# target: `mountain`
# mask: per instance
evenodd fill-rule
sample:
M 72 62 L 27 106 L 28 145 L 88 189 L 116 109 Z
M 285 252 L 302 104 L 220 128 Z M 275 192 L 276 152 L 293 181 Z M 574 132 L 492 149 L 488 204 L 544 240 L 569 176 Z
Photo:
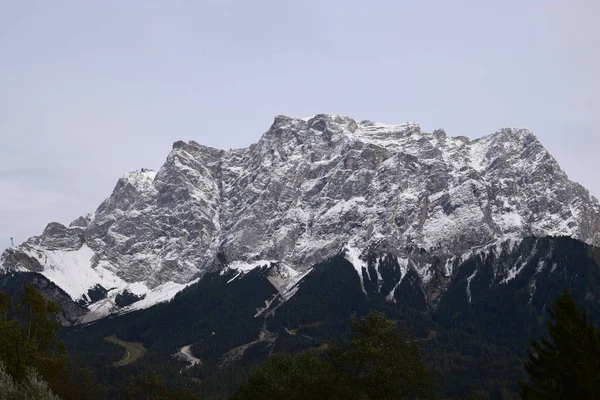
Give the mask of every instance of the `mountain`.
M 507 241 L 495 246 L 474 251 L 456 263 L 452 277 L 434 304 L 428 301 L 421 278 L 414 268 L 401 275 L 401 261 L 392 254 L 367 253 L 364 268 L 357 275 L 355 266 L 340 254 L 315 264 L 287 290 L 279 291 L 272 282 L 281 274 L 282 264 L 267 264 L 242 272 L 230 268 L 206 273 L 201 280 L 180 292 L 170 301 L 113 318 L 104 318 L 93 324 L 77 326 L 66 331 L 64 338 L 71 351 L 103 377 L 105 384 L 113 387 L 128 376 L 143 368 L 156 368 L 186 383 L 202 381 L 194 390 L 208 398 L 225 398 L 251 366 L 266 359 L 270 354 L 283 351 L 290 352 L 323 346 L 330 340 L 338 340 L 347 331 L 352 317 L 363 315 L 372 309 L 383 311 L 391 318 L 399 321 L 403 329 L 423 346 L 429 364 L 435 372 L 442 398 L 468 398 L 475 392 L 485 392 L 492 399 L 514 398 L 517 380 L 524 378 L 522 359 L 532 338 L 544 335 L 548 307 L 564 288 L 570 288 L 577 303 L 585 307 L 592 321 L 600 324 L 600 249 L 568 237 L 528 237 L 519 242 Z M 104 338 L 116 334 L 125 341 L 142 342 L 148 350 L 143 362 L 123 370 L 106 367 L 122 358 L 123 350 L 111 348 Z M 180 355 L 191 354 L 199 365 Z M 390 288 L 395 288 L 392 296 L 386 295 Z
M 525 237 L 567 236 L 595 246 L 600 245 L 600 204 L 585 188 L 571 181 L 530 130 L 507 128 L 473 141 L 465 137 L 449 137 L 444 131 L 422 132 L 417 124 L 388 125 L 333 115 L 318 115 L 307 120 L 279 116 L 256 144 L 244 149 L 226 151 L 202 146 L 194 142 L 176 142 L 159 172 L 144 169 L 126 174 L 118 181 L 112 194 L 92 214 L 76 219 L 68 227 L 51 222 L 42 234 L 2 253 L 0 269 L 6 273 L 36 272 L 53 282 L 88 312 L 75 321 L 88 322 L 112 314 L 142 309 L 167 300 L 208 273 L 232 270 L 241 276 L 260 266 L 275 264 L 279 266 L 269 281 L 285 299 L 293 297 L 299 281 L 312 271 L 314 266 L 340 254 L 357 270 L 364 294 L 370 281 L 363 276 L 363 267 L 369 269 L 370 278 L 388 273 L 402 277 L 415 274 L 427 302 L 437 302 L 456 276 L 455 269 L 473 252 L 489 250 L 507 243 L 517 247 Z M 368 257 L 394 260 L 399 269 L 389 272 L 368 264 Z M 401 278 L 393 285 L 381 279 L 380 293 L 392 302 Z

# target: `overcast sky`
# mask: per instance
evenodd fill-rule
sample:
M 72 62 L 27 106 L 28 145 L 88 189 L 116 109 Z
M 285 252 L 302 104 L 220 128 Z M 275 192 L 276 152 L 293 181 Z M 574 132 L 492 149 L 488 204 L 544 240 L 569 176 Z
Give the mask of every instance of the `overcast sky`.
M 159 169 L 175 140 L 189 140 L 224 149 L 245 147 L 258 140 L 277 114 L 301 117 L 322 113 L 336 113 L 388 123 L 417 122 L 426 132 L 442 127 L 450 134 L 477 138 L 506 126 L 531 128 L 571 177 L 600 196 L 597 160 L 600 119 L 600 23 L 599 0 L 410 1 L 301 0 L 127 1 L 0 0 L 0 250 L 8 245 L 12 235 L 17 243 L 41 232 L 50 220 L 66 223 L 95 209 L 110 193 L 117 179 L 125 172 L 142 167 Z

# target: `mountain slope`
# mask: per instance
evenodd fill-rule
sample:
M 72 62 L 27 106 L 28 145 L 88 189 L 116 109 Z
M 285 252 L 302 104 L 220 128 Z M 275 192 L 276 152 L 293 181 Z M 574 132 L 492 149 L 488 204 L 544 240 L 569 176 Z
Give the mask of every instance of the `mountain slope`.
M 155 365 L 172 369 L 178 375 L 186 365 L 174 357 L 184 347 L 203 363 L 185 370 L 184 377 L 203 380 L 200 390 L 209 390 L 211 380 L 219 382 L 221 391 L 232 390 L 236 377 L 225 378 L 230 371 L 237 374 L 275 352 L 318 348 L 329 341 L 341 338 L 348 328 L 353 317 L 363 315 L 371 309 L 381 310 L 398 322 L 411 337 L 422 342 L 429 363 L 436 372 L 441 393 L 446 398 L 467 398 L 473 390 L 483 388 L 494 398 L 512 398 L 517 380 L 523 376 L 521 359 L 529 345 L 530 339 L 544 335 L 548 308 L 563 289 L 569 288 L 578 304 L 585 307 L 592 321 L 600 323 L 600 249 L 567 237 L 529 237 L 517 244 L 511 241 L 473 251 L 456 263 L 452 278 L 433 305 L 427 302 L 421 279 L 412 266 L 407 269 L 392 255 L 367 254 L 364 267 L 360 269 L 361 282 L 354 265 L 341 253 L 312 266 L 304 276 L 296 276 L 291 296 L 280 298 L 291 289 L 278 290 L 274 278 L 281 275 L 281 264 L 266 264 L 241 273 L 231 268 L 205 274 L 204 278 L 177 294 L 172 301 L 121 316 L 101 320 L 94 324 L 69 328 L 65 337 L 70 349 L 99 370 L 122 357 L 122 352 L 113 353 L 111 359 L 97 349 L 102 347 L 104 337 L 116 334 L 124 340 L 142 342 L 149 352 L 139 368 Z M 392 285 L 396 287 L 391 299 L 384 295 Z M 123 377 L 130 375 L 132 370 L 123 370 Z M 116 370 L 108 379 L 115 379 Z
M 258 142 L 245 149 L 222 151 L 193 143 L 176 142 L 159 172 L 144 170 L 128 173 L 119 180 L 112 194 L 90 215 L 76 219 L 68 228 L 56 223 L 49 224 L 43 234 L 3 253 L 0 267 L 5 271 L 33 271 L 41 273 L 91 310 L 86 322 L 111 313 L 143 308 L 168 299 L 206 273 L 231 264 L 243 270 L 275 260 L 300 273 L 346 249 L 360 271 L 360 255 L 376 251 L 396 257 L 406 270 L 410 265 L 422 281 L 430 302 L 448 285 L 455 260 L 475 248 L 511 239 L 516 241 L 528 236 L 565 235 L 600 246 L 600 204 L 583 187 L 571 181 L 531 132 L 520 129 L 505 129 L 473 141 L 463 137 L 449 137 L 442 131 L 423 133 L 417 124 L 387 125 L 334 115 L 318 115 L 307 120 L 279 116 Z M 88 291 L 106 291 L 106 298 L 96 302 Z M 119 308 L 117 295 L 128 299 L 126 309 Z M 281 277 L 284 286 L 292 278 Z

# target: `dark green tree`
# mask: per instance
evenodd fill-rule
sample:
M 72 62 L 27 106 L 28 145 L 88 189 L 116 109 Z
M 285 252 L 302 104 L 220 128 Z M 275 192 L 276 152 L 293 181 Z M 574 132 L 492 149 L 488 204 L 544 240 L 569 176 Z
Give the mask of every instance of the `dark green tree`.
M 54 303 L 46 300 L 33 284 L 29 284 L 25 286 L 25 293 L 17 308 L 25 338 L 35 344 L 39 350 L 43 352 L 57 345 L 56 335 L 60 327 L 55 316 L 60 312 L 60 308 Z
M 9 318 L 9 310 L 11 309 L 12 303 L 10 296 L 4 292 L 0 291 L 0 319 L 5 320 Z
M 195 398 L 189 391 L 183 390 L 171 390 L 167 388 L 162 377 L 156 371 L 148 369 L 139 375 L 130 377 L 126 383 L 122 394 L 122 398 L 128 400 L 191 400 Z
M 421 357 L 419 347 L 415 341 L 410 341 L 397 326 L 395 322 L 387 319 L 383 313 L 371 312 L 365 317 L 354 320 L 348 341 L 338 345 L 330 344 L 321 357 L 309 352 L 296 355 L 281 354 L 271 357 L 267 362 L 255 369 L 238 389 L 231 399 L 240 400 L 267 398 L 272 399 L 346 399 L 353 400 L 406 399 L 426 399 L 435 398 L 435 384 L 432 376 Z
M 538 341 L 533 341 L 525 363 L 525 368 L 529 378 L 529 382 L 519 382 L 520 394 L 523 399 L 600 399 L 600 332 L 589 321 L 585 310 L 578 308 L 569 291 L 565 291 L 556 300 L 549 312 L 552 321 L 548 324 L 549 338 Z
M 28 367 L 33 366 L 36 355 L 36 347 L 34 343 L 26 338 L 23 327 L 19 322 L 11 317 L 11 313 L 12 299 L 5 293 L 0 291 L 0 359 L 4 364 L 7 372 L 16 379 L 21 379 L 26 376 Z M 20 305 L 16 307 L 20 309 Z
M 78 367 L 68 356 L 65 346 L 56 337 L 60 325 L 57 323 L 56 316 L 60 311 L 57 305 L 45 299 L 32 284 L 25 285 L 25 291 L 21 300 L 11 312 L 11 297 L 0 291 L 0 361 L 5 365 L 5 370 L 17 384 L 21 384 L 39 373 L 50 389 L 62 399 L 67 400 L 104 398 L 105 389 L 97 383 L 95 376 L 89 371 Z
M 106 388 L 97 382 L 96 376 L 89 370 L 80 367 L 65 353 L 52 357 L 46 357 L 36 368 L 47 382 L 54 393 L 58 395 L 63 400 L 76 400 L 83 399 L 90 400 L 106 398 Z
M 263 364 L 252 371 L 245 381 L 241 384 L 231 399 L 236 400 L 244 400 L 265 399 L 282 400 L 286 399 L 295 400 L 314 400 L 337 399 L 343 398 L 336 384 L 336 379 L 330 365 L 313 353 L 308 352 L 292 355 L 283 353 L 272 356 Z
M 435 398 L 435 383 L 432 375 L 421 357 L 420 349 L 416 341 L 409 340 L 395 322 L 386 318 L 384 314 L 379 312 L 370 312 L 366 317 L 353 320 L 349 340 L 341 345 L 331 345 L 324 355 L 339 376 L 338 387 L 346 389 L 345 399 L 367 399 L 371 400 L 396 399 L 428 399 Z
M 6 318 L 0 324 L 0 358 L 4 361 L 7 371 L 17 379 L 23 378 L 29 367 L 33 367 L 46 379 L 46 371 L 55 372 L 57 364 L 65 362 L 66 355 L 56 336 L 60 326 L 56 319 L 56 314 L 60 311 L 57 305 L 45 299 L 32 284 L 25 285 L 25 291 L 21 301 L 17 304 L 13 313 L 17 315 L 18 319 Z

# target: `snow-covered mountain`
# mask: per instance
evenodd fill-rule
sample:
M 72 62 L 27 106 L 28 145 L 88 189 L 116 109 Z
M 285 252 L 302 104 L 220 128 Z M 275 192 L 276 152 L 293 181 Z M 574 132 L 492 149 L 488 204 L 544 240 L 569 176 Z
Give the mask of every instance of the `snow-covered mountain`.
M 112 194 L 90 215 L 76 219 L 68 227 L 51 222 L 41 235 L 3 253 L 0 268 L 4 271 L 38 271 L 92 311 L 89 320 L 114 312 L 146 307 L 168 299 L 208 271 L 227 267 L 243 270 L 275 261 L 284 266 L 282 276 L 272 280 L 284 287 L 316 263 L 343 251 L 357 268 L 368 251 L 395 255 L 401 264 L 413 267 L 428 285 L 434 264 L 446 264 L 477 248 L 529 236 L 568 236 L 600 246 L 600 204 L 585 188 L 571 181 L 530 130 L 503 129 L 477 140 L 447 136 L 443 130 L 425 133 L 415 124 L 387 125 L 335 115 L 318 115 L 308 120 L 279 116 L 256 144 L 244 149 L 224 151 L 193 143 L 176 142 L 159 172 L 144 169 L 126 174 L 119 180 Z M 94 302 L 98 293 L 105 299 Z M 433 283 L 444 285 L 444 278 Z

